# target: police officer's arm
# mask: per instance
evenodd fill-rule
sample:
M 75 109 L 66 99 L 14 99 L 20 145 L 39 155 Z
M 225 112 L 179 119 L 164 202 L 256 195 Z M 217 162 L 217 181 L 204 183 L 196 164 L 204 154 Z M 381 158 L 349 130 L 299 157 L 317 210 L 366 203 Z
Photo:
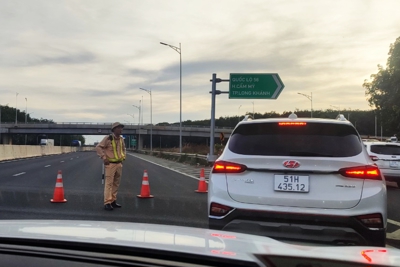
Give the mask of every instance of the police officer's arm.
M 108 136 L 105 136 L 102 141 L 98 143 L 98 144 L 95 149 L 96 149 L 97 154 L 103 161 L 105 165 L 108 165 L 110 163 L 105 154 L 104 151 L 106 149 L 107 145 Z

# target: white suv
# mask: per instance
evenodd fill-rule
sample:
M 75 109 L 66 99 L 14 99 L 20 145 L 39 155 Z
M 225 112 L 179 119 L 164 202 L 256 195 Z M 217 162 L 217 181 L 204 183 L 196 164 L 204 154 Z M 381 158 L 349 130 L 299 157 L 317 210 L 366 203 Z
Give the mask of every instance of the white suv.
M 222 154 L 215 163 L 210 176 L 208 200 L 210 228 L 264 235 L 274 238 L 327 243 L 341 245 L 362 245 L 385 246 L 387 211 L 386 186 L 379 169 L 367 154 L 360 137 L 353 125 L 341 115 L 338 120 L 328 119 L 313 119 L 299 118 L 294 113 L 288 118 L 264 119 L 240 122 L 233 131 Z
M 392 181 L 397 183 L 398 187 L 400 187 L 400 143 L 389 142 L 364 142 L 364 144 L 368 153 L 372 159 L 377 164 L 381 171 L 387 181 Z

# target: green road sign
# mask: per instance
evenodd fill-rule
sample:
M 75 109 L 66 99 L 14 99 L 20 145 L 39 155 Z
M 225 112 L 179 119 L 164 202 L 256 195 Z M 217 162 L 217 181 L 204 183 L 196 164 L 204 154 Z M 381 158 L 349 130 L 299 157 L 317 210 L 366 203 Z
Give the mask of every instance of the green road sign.
M 230 73 L 229 94 L 229 98 L 232 99 L 277 99 L 277 98 L 283 89 L 284 85 L 281 80 L 277 73 L 270 73 L 266 74 L 258 73 L 246 73 L 242 74 L 234 73 Z
M 131 146 L 136 146 L 136 142 L 137 144 L 136 140 L 137 139 L 131 139 Z

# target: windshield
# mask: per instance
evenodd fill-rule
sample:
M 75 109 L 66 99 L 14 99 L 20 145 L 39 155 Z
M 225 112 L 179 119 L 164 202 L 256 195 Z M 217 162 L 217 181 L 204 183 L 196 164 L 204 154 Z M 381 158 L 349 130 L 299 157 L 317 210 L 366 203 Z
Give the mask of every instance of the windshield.
M 237 127 L 232 134 L 229 148 L 234 152 L 239 154 L 252 155 L 277 156 L 307 156 L 311 157 L 315 156 L 328 157 L 346 157 L 358 155 L 362 150 L 362 145 L 354 128 L 348 125 L 327 124 L 319 123 L 309 123 L 304 126 L 281 126 L 277 123 L 258 123 L 256 124 L 243 124 Z
M 135 242 L 150 249 L 172 243 L 177 250 L 185 246 L 199 248 L 210 257 L 235 257 L 241 252 L 223 249 L 226 240 L 239 240 L 239 234 L 251 234 L 281 242 L 308 242 L 307 236 L 319 237 L 309 245 L 400 248 L 400 193 L 400 149 L 396 145 L 400 131 L 399 93 L 400 69 L 400 1 L 328 0 L 250 0 L 246 1 L 176 0 L 117 1 L 99 0 L 77 1 L 13 0 L 0 3 L 0 222 L 12 221 L 11 226 L 29 220 L 61 223 L 50 230 L 58 238 L 81 234 L 80 240 L 101 240 Z M 387 172 L 383 173 L 368 154 L 362 140 L 386 141 L 390 145 L 370 147 L 373 153 L 397 156 L 387 162 Z M 18 233 L 43 238 L 45 229 L 30 228 L 24 224 Z M 191 227 L 212 232 L 191 232 L 187 239 L 169 226 Z M 307 120 L 307 125 L 291 127 L 270 123 L 267 119 L 300 122 Z M 165 228 L 129 231 L 128 223 L 140 226 L 154 224 Z M 70 221 L 79 221 L 80 230 L 67 228 Z M 244 248 L 259 250 L 263 246 L 238 244 Z M 0 239 L 9 228 L 6 224 L 0 232 Z M 160 240 L 152 244 L 147 238 L 156 239 L 159 232 Z M 247 213 L 262 212 L 253 218 Z M 96 226 L 93 222 L 111 223 Z
M 371 145 L 371 152 L 378 154 L 387 155 L 400 155 L 400 146 L 396 145 Z

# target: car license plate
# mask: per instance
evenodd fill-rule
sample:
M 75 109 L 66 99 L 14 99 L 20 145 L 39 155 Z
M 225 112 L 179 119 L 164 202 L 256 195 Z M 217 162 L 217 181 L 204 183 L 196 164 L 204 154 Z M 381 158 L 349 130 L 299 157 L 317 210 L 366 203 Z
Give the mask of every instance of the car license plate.
M 294 192 L 305 192 L 303 193 L 309 192 L 309 176 L 289 175 L 275 175 L 275 179 L 274 188 L 275 191 Z
M 400 162 L 398 161 L 390 161 L 389 164 L 390 167 L 393 168 L 400 168 Z

